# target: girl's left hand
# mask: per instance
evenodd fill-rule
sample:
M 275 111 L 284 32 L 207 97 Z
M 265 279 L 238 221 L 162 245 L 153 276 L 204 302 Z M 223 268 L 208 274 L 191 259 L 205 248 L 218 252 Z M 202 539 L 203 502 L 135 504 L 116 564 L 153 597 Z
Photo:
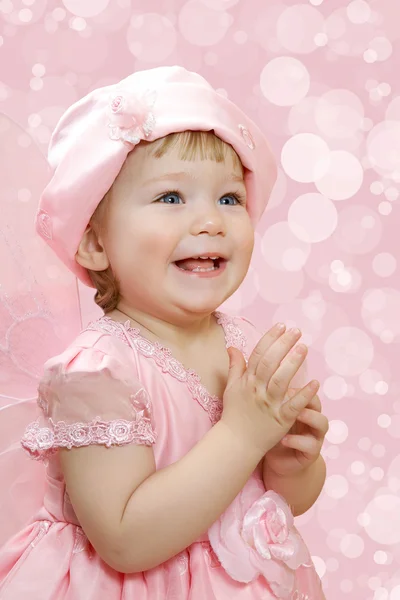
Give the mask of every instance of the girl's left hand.
M 329 424 L 328 420 L 321 412 L 321 403 L 317 394 L 298 417 L 295 423 L 286 436 L 265 455 L 264 462 L 264 467 L 273 472 L 279 476 L 284 476 L 296 474 L 312 465 L 317 459 L 320 453 L 325 436 L 329 428 Z M 289 389 L 288 394 L 290 398 L 299 391 L 298 389 Z

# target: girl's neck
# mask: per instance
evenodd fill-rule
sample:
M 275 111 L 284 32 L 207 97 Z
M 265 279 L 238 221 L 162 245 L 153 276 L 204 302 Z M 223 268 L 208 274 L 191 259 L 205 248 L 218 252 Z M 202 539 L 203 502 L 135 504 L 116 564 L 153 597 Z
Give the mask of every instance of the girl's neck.
M 149 314 L 133 309 L 120 306 L 106 315 L 117 321 L 124 322 L 128 319 L 132 327 L 136 327 L 140 329 L 144 336 L 153 341 L 160 341 L 163 345 L 179 348 L 187 348 L 194 347 L 205 344 L 215 332 L 217 326 L 216 317 L 213 313 L 196 318 L 181 320 L 176 323 L 172 323 Z

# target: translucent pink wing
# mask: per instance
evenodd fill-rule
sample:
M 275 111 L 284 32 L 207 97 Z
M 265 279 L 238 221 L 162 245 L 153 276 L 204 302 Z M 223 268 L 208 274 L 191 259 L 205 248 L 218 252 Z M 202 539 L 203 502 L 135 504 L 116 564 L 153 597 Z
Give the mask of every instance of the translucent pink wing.
M 81 322 L 77 280 L 60 262 L 34 230 L 34 219 L 40 195 L 50 176 L 50 169 L 44 156 L 29 135 L 5 115 L 0 112 L 0 377 L 0 546 L 33 517 L 42 504 L 45 481 L 45 467 L 27 457 L 20 446 L 20 440 L 27 424 L 37 418 L 39 409 L 36 402 L 37 386 L 46 360 L 61 351 L 80 332 Z

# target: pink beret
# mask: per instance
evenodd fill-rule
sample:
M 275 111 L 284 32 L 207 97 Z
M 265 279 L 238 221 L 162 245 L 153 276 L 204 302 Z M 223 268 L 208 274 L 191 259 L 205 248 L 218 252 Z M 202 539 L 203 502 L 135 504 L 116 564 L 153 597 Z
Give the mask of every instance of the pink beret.
M 96 208 L 115 180 L 129 152 L 142 140 L 153 141 L 174 132 L 187 131 L 213 131 L 222 140 L 232 145 L 247 170 L 245 178 L 249 216 L 255 226 L 266 207 L 276 176 L 276 163 L 266 139 L 262 132 L 237 106 L 213 89 L 203 77 L 178 66 L 172 66 L 136 72 L 116 84 L 94 90 L 70 107 L 59 120 L 50 141 L 48 159 L 53 171 L 52 178 L 42 194 L 36 219 L 36 227 L 39 234 L 51 247 L 57 255 L 85 284 L 92 286 L 88 272 L 76 262 L 75 255 L 85 230 Z

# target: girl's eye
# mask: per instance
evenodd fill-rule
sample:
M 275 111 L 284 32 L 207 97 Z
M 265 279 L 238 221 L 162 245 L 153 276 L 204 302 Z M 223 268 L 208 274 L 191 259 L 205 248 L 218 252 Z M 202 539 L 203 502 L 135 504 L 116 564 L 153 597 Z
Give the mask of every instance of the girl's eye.
M 157 201 L 162 202 L 168 204 L 178 204 L 181 199 L 178 192 L 171 191 L 166 193 L 161 197 Z M 175 202 L 176 199 L 179 202 Z
M 245 202 L 245 198 L 239 194 L 238 193 L 234 193 L 232 194 L 228 194 L 224 196 L 220 199 L 222 201 L 226 199 L 231 200 L 233 200 L 233 203 L 229 202 L 224 202 L 225 205 L 237 205 L 235 204 L 243 205 Z
M 227 205 L 231 206 L 238 205 L 245 205 L 245 197 L 238 193 L 234 193 L 230 194 L 227 194 L 219 198 L 223 205 Z M 172 205 L 178 205 L 182 199 L 178 191 L 168 191 L 156 200 L 159 202 Z

